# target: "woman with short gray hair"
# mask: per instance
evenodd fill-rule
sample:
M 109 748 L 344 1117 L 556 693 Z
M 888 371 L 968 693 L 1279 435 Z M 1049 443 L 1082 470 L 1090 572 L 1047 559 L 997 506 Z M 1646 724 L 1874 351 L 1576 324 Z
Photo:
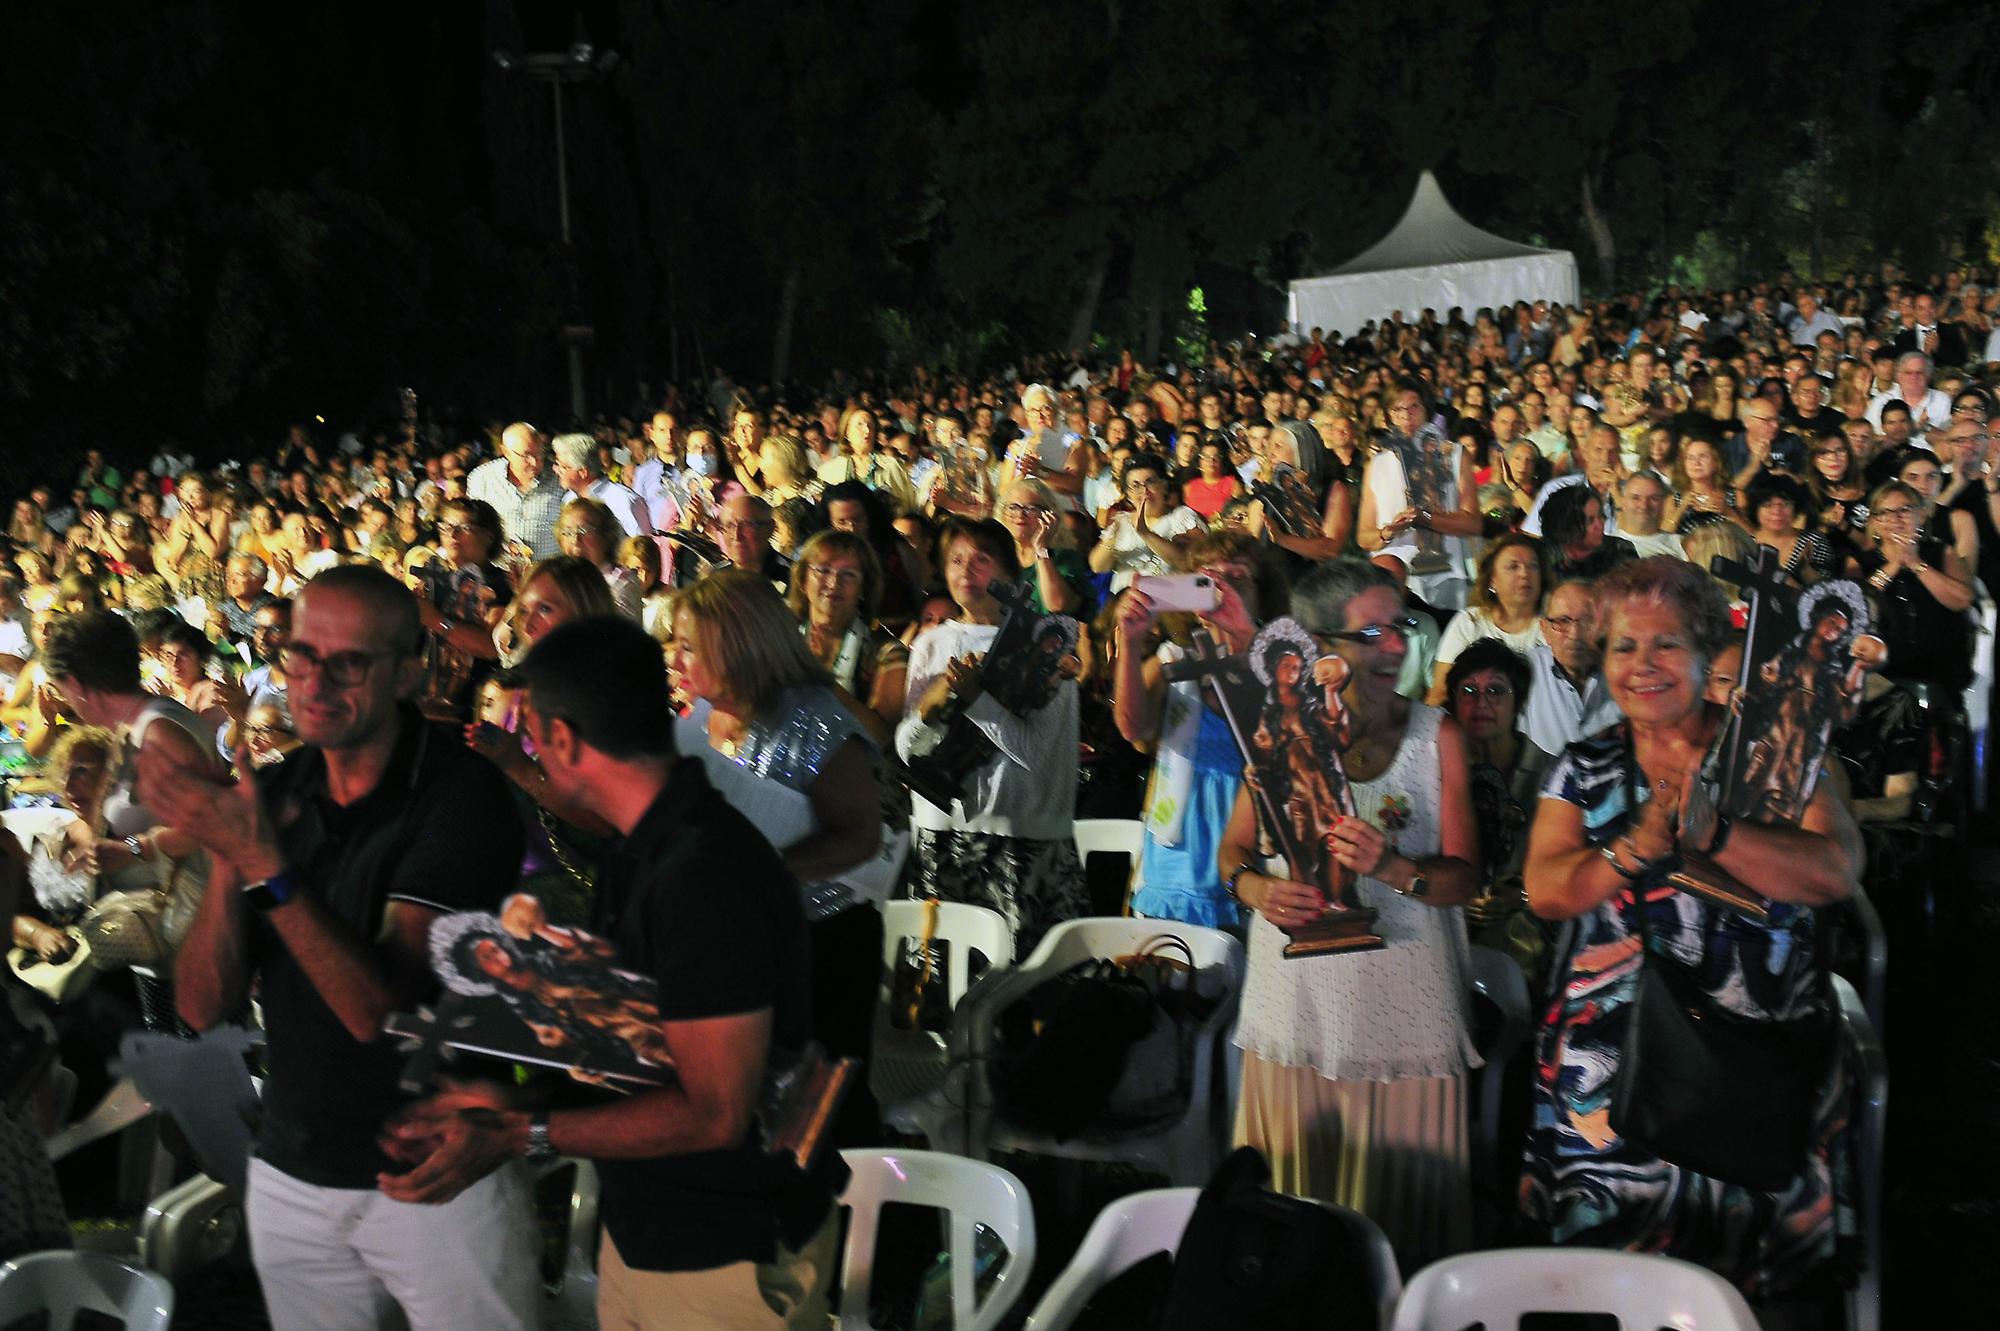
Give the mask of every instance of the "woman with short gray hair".
M 1365 560 L 1341 559 L 1318 565 L 1292 590 L 1296 666 L 1267 667 L 1274 681 L 1289 678 L 1347 739 L 1339 755 L 1311 755 L 1320 776 L 1349 785 L 1354 813 L 1317 828 L 1316 866 L 1265 859 L 1250 789 L 1239 794 L 1217 859 L 1228 890 L 1250 911 L 1249 964 L 1236 1042 L 1245 1052 L 1235 1138 L 1264 1151 L 1278 1189 L 1361 1210 L 1385 1229 L 1407 1269 L 1467 1247 L 1472 1239 L 1464 1074 L 1476 1061 L 1469 1024 L 1466 926 L 1460 906 L 1477 891 L 1479 858 L 1466 740 L 1454 719 L 1396 692 L 1413 626 L 1396 580 Z M 1382 948 L 1287 960 L 1285 931 L 1309 925 L 1334 905 L 1324 895 L 1329 880 L 1345 881 L 1348 901 L 1373 911 Z

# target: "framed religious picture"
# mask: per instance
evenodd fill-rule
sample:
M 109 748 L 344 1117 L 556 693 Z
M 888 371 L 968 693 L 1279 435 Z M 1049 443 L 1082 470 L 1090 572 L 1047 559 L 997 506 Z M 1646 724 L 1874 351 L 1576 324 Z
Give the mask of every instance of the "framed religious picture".
M 1323 653 L 1314 637 L 1293 619 L 1281 618 L 1262 627 L 1245 656 L 1185 664 L 1194 668 L 1170 671 L 1170 677 L 1202 677 L 1208 682 L 1245 761 L 1246 779 L 1257 811 L 1261 844 L 1285 860 L 1291 879 L 1317 887 L 1328 905 L 1320 918 L 1293 929 L 1283 955 L 1293 958 L 1381 948 L 1384 940 L 1372 928 L 1376 912 L 1358 904 L 1353 873 L 1339 864 L 1332 850 L 1331 831 L 1336 818 L 1358 816 L 1342 758 L 1351 738 L 1351 718 L 1340 695 L 1349 667 L 1337 654 Z

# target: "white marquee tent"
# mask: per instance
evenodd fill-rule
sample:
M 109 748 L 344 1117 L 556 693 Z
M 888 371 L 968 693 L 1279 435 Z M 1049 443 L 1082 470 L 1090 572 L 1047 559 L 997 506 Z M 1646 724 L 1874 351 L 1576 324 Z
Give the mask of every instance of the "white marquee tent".
M 1291 331 L 1302 336 L 1315 326 L 1350 337 L 1369 321 L 1379 321 L 1397 309 L 1410 322 L 1427 306 L 1442 315 L 1453 306 L 1462 307 L 1468 318 L 1480 307 L 1494 307 L 1520 299 L 1576 302 L 1580 293 L 1577 265 L 1571 252 L 1534 247 L 1487 233 L 1469 223 L 1452 208 L 1431 171 L 1423 171 L 1404 215 L 1386 237 L 1350 261 L 1324 275 L 1297 279 L 1290 284 L 1288 316 Z

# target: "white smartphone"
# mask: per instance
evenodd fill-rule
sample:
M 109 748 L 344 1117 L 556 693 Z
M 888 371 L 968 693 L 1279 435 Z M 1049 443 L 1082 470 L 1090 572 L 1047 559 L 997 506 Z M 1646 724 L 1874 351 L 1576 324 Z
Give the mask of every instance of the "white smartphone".
M 1209 613 L 1220 605 L 1221 593 L 1216 581 L 1209 574 L 1139 575 L 1132 583 L 1132 588 L 1146 596 L 1155 612 L 1172 612 Z

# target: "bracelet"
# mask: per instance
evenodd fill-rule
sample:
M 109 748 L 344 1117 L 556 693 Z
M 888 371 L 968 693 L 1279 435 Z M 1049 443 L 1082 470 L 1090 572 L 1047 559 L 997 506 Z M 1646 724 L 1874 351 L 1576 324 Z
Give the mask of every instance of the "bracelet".
M 1254 867 L 1250 861 L 1243 861 L 1233 870 L 1224 883 L 1226 893 L 1232 900 L 1241 901 L 1238 890 L 1241 881 L 1246 874 L 1254 871 Z
M 1600 846 L 1600 853 L 1620 877 L 1628 881 L 1635 881 L 1646 871 L 1642 868 L 1634 869 L 1629 868 L 1619 859 L 1615 841 Z

